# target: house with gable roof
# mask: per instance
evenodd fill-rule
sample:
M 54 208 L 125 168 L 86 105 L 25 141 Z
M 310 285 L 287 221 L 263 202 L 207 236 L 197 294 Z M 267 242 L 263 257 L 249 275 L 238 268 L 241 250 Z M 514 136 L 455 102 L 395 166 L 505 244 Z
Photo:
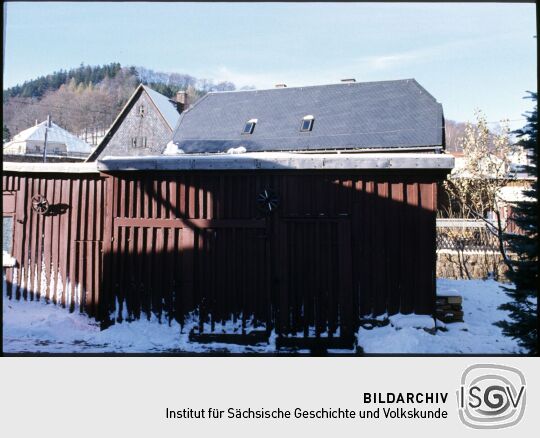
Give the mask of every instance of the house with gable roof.
M 91 146 L 73 134 L 59 126 L 53 122 L 46 120 L 22 131 L 13 137 L 13 140 L 3 145 L 3 159 L 6 161 L 19 161 L 38 162 L 43 161 L 44 150 L 46 142 L 46 157 L 48 162 L 60 161 L 64 162 L 75 161 L 83 161 L 88 157 L 92 150 Z
M 111 126 L 102 140 L 93 153 L 88 157 L 87 161 L 92 161 L 108 156 L 140 156 L 161 154 L 170 139 L 178 121 L 181 113 L 187 105 L 187 93 L 181 91 L 177 93 L 176 100 L 171 99 L 142 84 L 140 84 L 132 95 Z

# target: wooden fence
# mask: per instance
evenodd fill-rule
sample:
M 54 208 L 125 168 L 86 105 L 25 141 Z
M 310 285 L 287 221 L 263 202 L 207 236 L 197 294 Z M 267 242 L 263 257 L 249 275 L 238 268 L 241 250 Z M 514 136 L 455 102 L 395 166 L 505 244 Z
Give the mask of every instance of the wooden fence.
M 84 311 L 100 320 L 148 317 L 153 313 L 164 321 L 175 319 L 182 323 L 187 315 L 197 315 L 201 332 L 207 323 L 213 329 L 230 319 L 276 331 L 280 335 L 349 336 L 356 330 L 360 316 L 400 312 L 433 313 L 435 298 L 435 220 L 437 175 L 427 172 L 308 171 L 204 171 L 170 172 L 161 171 L 69 176 L 8 173 L 3 178 L 4 196 L 14 196 L 14 215 L 14 256 L 20 264 L 8 273 L 8 296 L 50 300 L 72 309 Z M 266 190 L 276 194 L 277 207 L 270 215 L 258 209 L 257 196 Z M 30 199 L 37 193 L 45 194 L 52 208 L 43 216 L 32 210 Z
M 437 250 L 474 251 L 498 251 L 498 243 L 497 238 L 493 233 L 489 231 L 485 222 L 480 220 L 466 219 L 437 219 Z
M 82 178 L 61 174 L 53 178 L 42 175 L 22 175 L 4 175 L 3 182 L 4 199 L 12 197 L 13 211 L 4 209 L 4 215 L 11 215 L 14 220 L 13 243 L 13 255 L 18 262 L 17 268 L 6 271 L 7 295 L 32 300 L 43 298 L 62 305 L 72 310 L 77 309 L 99 318 L 99 299 L 101 291 L 101 251 L 103 236 L 105 179 L 95 175 L 86 175 Z M 41 194 L 49 200 L 51 210 L 46 214 L 37 214 L 32 208 L 32 197 L 36 194 Z

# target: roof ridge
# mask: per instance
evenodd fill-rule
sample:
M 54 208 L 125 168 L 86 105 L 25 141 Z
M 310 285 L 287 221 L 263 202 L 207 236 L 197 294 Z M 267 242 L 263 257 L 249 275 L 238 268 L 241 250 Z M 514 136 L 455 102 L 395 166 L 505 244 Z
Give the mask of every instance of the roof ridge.
M 186 109 L 180 113 L 178 122 L 177 122 L 176 126 L 173 130 L 173 141 L 174 139 L 174 134 L 176 131 L 180 126 L 183 120 L 185 115 L 194 108 L 201 102 L 206 99 L 209 95 L 211 93 L 206 93 L 206 94 L 193 103 L 193 104 Z
M 170 126 L 169 122 L 166 116 L 163 111 L 165 109 L 161 107 L 161 102 L 156 101 L 155 96 L 152 96 L 152 93 L 156 93 L 157 94 L 165 99 L 169 103 L 173 106 L 175 105 L 175 101 L 171 98 L 167 97 L 166 95 L 162 94 L 148 86 L 142 84 L 143 90 L 145 91 L 164 120 L 171 128 L 174 132 L 175 126 Z
M 211 94 L 218 94 L 251 92 L 272 91 L 279 90 L 279 91 L 302 88 L 330 87 L 331 86 L 350 86 L 367 85 L 394 82 L 408 82 L 412 81 L 419 85 L 415 78 L 407 78 L 405 79 L 394 79 L 374 81 L 352 82 L 341 82 L 325 84 L 311 85 L 291 86 L 276 88 L 267 88 L 247 90 L 218 91 L 212 91 L 208 92 L 205 96 Z
M 94 150 L 90 153 L 85 162 L 89 162 L 94 161 L 101 152 L 105 148 L 113 134 L 113 130 L 119 122 L 123 115 L 125 113 L 135 97 L 141 90 L 144 91 L 144 86 L 142 82 L 140 82 L 135 89 L 126 102 L 113 121 L 105 133 L 103 137 L 99 143 Z
M 413 84 L 417 86 L 423 93 L 428 94 L 426 95 L 434 100 L 432 101 L 434 101 L 440 104 L 435 97 L 424 88 L 416 79 L 412 78 L 411 80 Z

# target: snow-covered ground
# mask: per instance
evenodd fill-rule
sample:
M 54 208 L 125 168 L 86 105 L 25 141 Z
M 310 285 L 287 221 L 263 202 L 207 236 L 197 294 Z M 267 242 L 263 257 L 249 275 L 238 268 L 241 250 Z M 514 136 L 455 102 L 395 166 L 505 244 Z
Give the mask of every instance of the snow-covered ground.
M 255 346 L 239 346 L 228 344 L 201 344 L 189 342 L 188 333 L 195 322 L 186 325 L 182 333 L 179 324 L 173 321 L 171 325 L 161 324 L 156 320 L 142 320 L 114 325 L 103 331 L 90 319 L 78 313 L 72 313 L 51 304 L 10 300 L 3 296 L 3 347 L 5 353 L 30 352 L 67 353 L 156 353 L 169 352 L 202 353 L 212 352 L 235 353 L 275 353 L 275 336 L 269 342 Z M 370 329 L 360 328 L 358 334 L 358 343 L 366 353 L 476 353 L 521 353 L 515 341 L 502 335 L 501 330 L 492 323 L 506 318 L 506 313 L 496 308 L 508 299 L 500 284 L 494 281 L 473 280 L 469 281 L 439 279 L 438 284 L 439 292 L 454 290 L 463 296 L 463 309 L 465 313 L 465 323 L 446 324 L 447 331 L 427 331 L 423 328 L 434 328 L 434 321 L 430 317 L 414 315 L 395 315 L 390 317 L 390 325 Z
M 437 327 L 445 327 L 447 331 L 437 330 L 434 335 L 428 332 L 423 328 L 433 328 L 436 322 L 427 317 L 400 315 L 389 316 L 390 324 L 383 327 L 377 327 L 370 330 L 360 328 L 358 334 L 358 342 L 366 353 L 464 354 L 502 354 L 523 353 L 516 341 L 503 335 L 501 329 L 492 324 L 497 321 L 508 319 L 507 312 L 496 309 L 500 305 L 510 300 L 502 288 L 503 285 L 493 280 L 461 280 L 437 279 L 437 286 L 438 294 L 454 295 L 458 294 L 463 297 L 464 322 L 444 324 L 437 320 Z
M 82 314 L 69 312 L 57 306 L 43 302 L 7 300 L 4 296 L 3 323 L 3 331 L 4 353 L 25 352 L 60 353 L 158 353 L 163 352 L 196 353 L 218 352 L 233 353 L 265 353 L 274 351 L 275 342 L 258 346 L 240 346 L 228 344 L 202 344 L 189 342 L 188 335 L 195 322 L 187 323 L 182 331 L 177 321 L 172 321 L 170 326 L 166 323 L 160 323 L 155 317 L 149 321 L 145 319 L 113 325 L 105 330 L 101 331 L 98 323 Z

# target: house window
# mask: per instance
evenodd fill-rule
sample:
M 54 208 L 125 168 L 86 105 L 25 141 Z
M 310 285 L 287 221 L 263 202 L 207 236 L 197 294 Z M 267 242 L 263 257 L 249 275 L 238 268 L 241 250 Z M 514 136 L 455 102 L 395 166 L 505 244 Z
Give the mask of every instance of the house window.
M 10 254 L 12 253 L 13 231 L 13 216 L 3 216 L 3 237 L 2 241 L 3 247 L 3 252 Z
M 258 120 L 256 119 L 251 119 L 247 121 L 242 132 L 242 134 L 252 134 L 256 125 Z
M 140 105 L 139 108 L 139 113 L 140 117 L 144 117 L 145 113 L 145 109 L 144 105 Z
M 308 115 L 303 118 L 300 130 L 303 132 L 307 132 L 312 130 L 313 126 L 314 118 L 312 115 Z
M 147 148 L 147 137 L 134 137 L 131 139 L 132 147 L 132 148 L 137 149 L 143 148 Z

